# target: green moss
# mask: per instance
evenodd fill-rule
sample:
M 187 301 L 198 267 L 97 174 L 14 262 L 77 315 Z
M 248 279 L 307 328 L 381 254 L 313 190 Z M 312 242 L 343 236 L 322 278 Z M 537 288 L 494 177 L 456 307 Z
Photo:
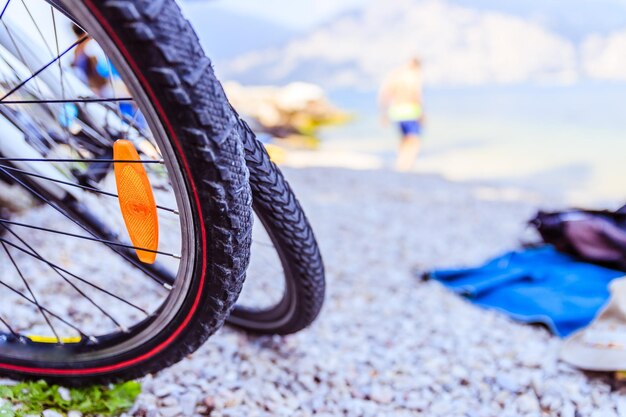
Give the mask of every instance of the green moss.
M 140 392 L 141 388 L 140 382 L 132 381 L 115 385 L 104 386 L 94 386 L 82 388 L 73 388 L 66 390 L 56 385 L 50 385 L 44 381 L 22 383 L 12 386 L 0 386 L 0 398 L 5 401 L 0 407 L 0 417 L 19 417 L 30 414 L 41 414 L 44 410 L 49 409 L 64 413 L 71 411 L 79 411 L 86 416 L 100 415 L 105 416 L 116 416 L 131 408 Z

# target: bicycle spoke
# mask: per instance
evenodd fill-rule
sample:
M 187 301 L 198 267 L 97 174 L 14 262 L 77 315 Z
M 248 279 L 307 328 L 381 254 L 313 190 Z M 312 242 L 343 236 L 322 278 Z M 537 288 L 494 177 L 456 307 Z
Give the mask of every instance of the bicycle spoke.
M 118 194 L 107 192 L 93 187 L 77 184 L 70 182 L 48 177 L 16 168 L 0 164 L 0 168 L 6 169 L 15 172 L 17 172 L 24 175 L 42 179 L 52 182 L 61 184 L 76 188 L 81 189 L 92 192 L 102 195 L 114 198 L 119 198 Z M 164 207 L 160 205 L 156 205 L 157 209 L 168 212 L 179 216 L 179 211 L 175 209 Z
M 24 57 L 21 49 L 18 45 L 13 34 L 5 22 L 1 22 L 5 29 L 13 46 L 17 52 L 21 61 L 27 68 L 31 76 L 33 75 L 32 70 L 28 62 Z M 35 78 L 34 82 L 35 88 L 41 97 L 45 96 L 44 95 L 41 88 L 39 80 Z M 34 24 L 32 16 L 29 9 L 25 6 L 24 0 L 21 1 Z M 53 117 L 54 115 L 51 108 L 45 108 L 46 113 Z M 50 139 L 46 136 L 46 141 L 49 146 L 54 146 Z M 26 112 L 31 114 L 30 108 L 27 108 Z M 15 72 L 14 68 L 14 73 L 19 79 L 19 75 Z M 52 51 L 48 48 L 52 56 Z M 39 30 L 38 26 L 35 27 Z
M 108 313 L 100 306 L 96 302 L 73 283 L 66 277 L 57 270 L 50 265 L 47 265 L 69 285 L 77 292 L 81 295 L 86 299 L 95 307 L 115 324 L 118 328 L 124 332 L 127 332 L 127 329 L 123 326 L 113 317 Z M 27 242 L 11 229 L 3 225 L 6 229 L 31 251 L 36 259 L 43 260 L 43 257 L 31 246 Z
M 44 312 L 62 322 L 62 323 L 75 330 L 82 336 L 87 337 L 85 333 L 80 329 L 66 320 L 59 315 L 51 311 L 42 305 L 41 308 Z M 21 292 L 8 284 L 1 280 L 0 281 L 0 285 L 6 288 L 20 297 L 32 304 L 37 304 Z M 88 337 L 91 340 L 96 340 L 92 337 Z
M 132 129 L 133 129 L 134 125 L 136 122 L 140 112 L 139 109 L 140 108 L 136 108 L 134 112 L 131 120 L 128 126 L 125 137 L 126 136 L 128 138 Z
M 154 253 L 165 256 L 171 257 L 175 259 L 181 259 L 180 255 L 138 247 L 93 237 L 84 236 L 47 228 L 25 224 L 23 223 L 9 221 L 4 219 L 0 219 L 0 224 L 7 224 L 30 229 L 37 230 L 79 239 L 97 242 L 107 245 L 115 246 L 133 250 Z
M 43 158 L 11 158 L 1 157 L 0 161 L 13 162 L 38 162 L 61 163 L 127 163 L 150 164 L 164 164 L 164 160 L 126 160 L 104 159 L 65 159 Z
M 52 324 L 50 320 L 37 300 L 37 299 L 29 284 L 15 260 L 9 251 L 5 243 L 4 242 L 0 242 L 6 254 L 17 271 L 25 286 L 30 294 L 32 298 L 34 303 L 38 309 L 57 340 L 61 340 L 56 330 Z
M 32 77 L 33 73 L 26 59 L 24 57 L 20 48 L 15 40 L 14 36 L 4 21 L 2 23 L 5 29 L 13 46 L 17 52 L 21 61 L 27 68 Z M 40 95 L 43 96 L 43 93 L 40 86 L 38 81 L 35 79 L 35 87 Z M 18 76 L 18 74 L 14 71 L 14 75 Z
M 40 37 L 47 49 L 51 56 L 54 56 L 54 54 L 48 43 L 46 38 L 43 33 L 42 33 L 40 28 L 33 16 L 28 6 L 26 5 L 25 0 L 21 0 L 21 2 L 29 17 L 31 21 L 35 27 Z
M 100 287 L 85 279 L 37 255 L 1 237 L 0 241 L 20 251 L 29 256 L 33 257 L 46 264 L 57 271 L 61 272 L 113 298 L 139 311 L 148 317 L 150 314 L 146 310 L 119 296 L 105 289 Z M 13 234 L 13 232 L 4 225 L 2 226 Z M 25 242 L 21 242 L 27 246 L 28 246 Z M 18 238 L 18 240 L 22 240 Z
M 41 194 L 5 169 L 0 166 L 0 171 L 11 178 L 16 182 L 43 201 L 63 216 L 88 233 L 95 237 L 95 233 L 91 232 L 89 229 L 73 218 L 70 215 L 47 199 Z M 163 279 L 155 275 L 149 271 L 142 271 L 148 276 L 161 285 L 167 286 L 165 287 L 171 290 L 172 286 L 169 282 L 164 282 Z M 129 245 L 125 245 L 114 242 L 107 244 L 105 240 L 102 242 L 110 248 L 110 249 L 121 255 L 122 254 L 113 247 L 124 247 L 128 249 L 142 250 L 142 249 L 133 247 Z M 167 254 L 169 256 L 175 259 L 181 259 L 181 255 Z M 5 223 L 10 223 L 12 222 L 5 221 Z
M 30 100 L 8 100 L 0 101 L 0 105 L 11 105 L 34 104 L 59 104 L 98 103 L 121 102 L 132 102 L 134 99 L 127 97 L 123 97 L 119 98 L 86 98 L 64 99 L 52 99 Z
M 10 326 L 8 322 L 0 316 L 0 323 L 2 323 L 10 332 L 14 337 L 19 338 L 19 334 L 13 330 L 12 326 Z
M 108 68 L 108 80 L 110 84 L 111 92 L 111 93 L 115 99 L 116 94 L 115 85 L 113 79 L 113 67 L 108 57 L 105 57 L 106 60 Z M 122 113 L 120 105 L 118 103 L 117 110 L 117 114 L 120 120 L 122 120 Z
M 116 250 L 111 247 L 122 247 L 128 249 L 140 250 L 152 253 L 159 254 L 181 260 L 181 255 L 172 254 L 140 248 L 115 242 L 111 242 L 97 238 L 95 234 L 89 230 L 79 222 L 73 218 L 64 211 L 44 197 L 42 194 L 33 189 L 7 170 L 0 167 L 0 170 L 17 182 L 36 196 L 41 199 L 70 221 L 90 234 L 95 237 L 91 238 L 78 235 L 75 235 L 76 237 L 99 242 L 104 244 L 113 250 Z M 20 224 L 2 219 L 0 221 L 8 224 L 12 224 L 20 226 Z M 29 225 L 21 225 L 33 229 L 41 229 L 46 232 L 46 228 L 39 228 Z M 161 280 L 155 277 L 150 274 L 146 273 L 146 275 L 160 283 Z M 63 234 L 65 233 L 61 232 L 59 233 Z
M 64 123 L 61 123 L 64 132 L 68 141 L 70 143 L 73 136 L 69 131 L 70 120 L 68 110 L 66 106 L 62 106 L 64 118 Z M 55 15 L 55 9 L 51 4 L 50 8 L 55 39 L 56 51 L 57 56 L 61 55 L 60 54 L 60 50 L 57 29 Z M 61 97 L 64 101 L 66 96 L 65 91 L 64 73 L 63 66 L 61 60 L 57 60 L 60 76 Z
M 0 13 L 0 21 L 1 21 L 11 1 L 12 0 L 7 0 L 1 12 Z
M 69 47 L 65 50 L 58 56 L 51 61 L 35 72 L 28 78 L 19 84 L 4 95 L 0 99 L 1 102 L 17 91 L 33 79 L 52 65 L 58 61 L 65 55 L 71 51 L 77 46 L 84 42 L 88 39 L 87 34 L 76 41 Z

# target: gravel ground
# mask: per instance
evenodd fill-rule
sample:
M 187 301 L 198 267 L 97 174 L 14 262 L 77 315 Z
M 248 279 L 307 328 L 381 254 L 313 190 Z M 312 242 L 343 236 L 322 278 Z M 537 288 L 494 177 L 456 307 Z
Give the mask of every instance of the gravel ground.
M 226 327 L 190 358 L 144 381 L 144 390 L 133 412 L 136 416 L 173 417 L 178 415 L 245 416 L 468 416 L 626 416 L 626 394 L 605 375 L 585 375 L 557 361 L 560 342 L 542 329 L 517 324 L 497 313 L 478 309 L 434 283 L 417 280 L 416 273 L 434 268 L 475 264 L 518 245 L 520 237 L 526 235 L 525 221 L 534 214 L 536 207 L 546 200 L 532 193 L 498 187 L 451 183 L 434 176 L 403 175 L 384 171 L 356 171 L 336 169 L 306 169 L 286 171 L 311 219 L 318 236 L 327 267 L 328 297 L 322 316 L 310 329 L 289 337 L 253 337 Z
M 626 415 L 626 397 L 611 388 L 606 377 L 585 375 L 557 361 L 560 342 L 544 330 L 514 323 L 502 315 L 479 309 L 444 290 L 439 284 L 417 280 L 414 273 L 435 267 L 471 264 L 517 246 L 526 222 L 542 199 L 535 195 L 508 189 L 448 183 L 437 177 L 402 175 L 389 172 L 307 169 L 286 172 L 314 223 L 326 262 L 329 288 L 326 306 L 320 319 L 307 331 L 285 338 L 254 338 L 226 328 L 191 358 L 145 381 L 145 391 L 137 406 L 152 415 L 174 416 L 178 413 L 192 413 L 196 402 L 203 404 L 194 410 L 216 416 L 472 416 L 603 416 Z

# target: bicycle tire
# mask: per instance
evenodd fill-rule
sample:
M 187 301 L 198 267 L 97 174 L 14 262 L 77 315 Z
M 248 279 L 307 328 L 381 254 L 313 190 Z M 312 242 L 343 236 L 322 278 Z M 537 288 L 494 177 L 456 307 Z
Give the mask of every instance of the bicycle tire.
M 227 321 L 230 324 L 253 333 L 283 335 L 293 334 L 311 325 L 321 312 L 326 290 L 324 265 L 315 235 L 307 217 L 295 194 L 279 168 L 271 160 L 265 148 L 245 122 L 241 120 L 239 126 L 240 135 L 244 143 L 246 163 L 250 173 L 250 182 L 252 189 L 254 211 L 272 240 L 282 264 L 284 276 L 276 279 L 285 279 L 285 291 L 280 301 L 273 306 L 262 309 L 252 309 L 237 304 Z
M 97 41 L 107 40 L 112 49 L 106 51 L 118 66 L 130 68 L 136 78 L 135 89 L 140 89 L 151 99 L 159 120 L 174 149 L 176 160 L 182 168 L 182 177 L 190 195 L 193 229 L 198 237 L 193 246 L 195 255 L 188 292 L 175 315 L 144 343 L 118 355 L 64 362 L 49 361 L 43 356 L 17 360 L 0 355 L 0 372 L 12 378 L 23 379 L 44 378 L 72 385 L 102 383 L 135 378 L 158 371 L 180 360 L 198 348 L 212 334 L 221 327 L 234 305 L 242 286 L 249 257 L 252 214 L 249 175 L 245 165 L 244 152 L 237 128 L 237 117 L 230 107 L 220 84 L 215 77 L 210 61 L 206 58 L 190 25 L 184 18 L 174 0 L 138 1 L 102 0 L 50 0 L 51 5 L 61 5 L 72 13 Z

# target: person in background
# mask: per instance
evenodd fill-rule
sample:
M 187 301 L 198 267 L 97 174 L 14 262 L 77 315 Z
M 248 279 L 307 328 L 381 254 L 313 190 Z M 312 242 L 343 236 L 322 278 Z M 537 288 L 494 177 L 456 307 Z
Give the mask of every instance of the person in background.
M 88 85 L 93 92 L 102 98 L 110 98 L 124 96 L 128 96 L 129 92 L 122 80 L 115 66 L 111 63 L 102 49 L 90 36 L 84 41 L 76 46 L 72 63 L 75 73 L 81 81 Z M 117 104 L 121 112 L 128 117 L 133 118 L 135 108 L 133 104 L 128 102 L 122 102 Z M 73 25 L 73 32 L 79 40 L 87 34 L 77 25 Z
M 71 65 L 76 76 L 83 82 L 100 98 L 112 98 L 130 97 L 131 95 L 115 66 L 110 61 L 100 46 L 89 36 L 87 39 L 76 46 L 73 59 Z M 122 101 L 114 104 L 118 112 L 123 116 L 125 125 L 145 130 L 148 126 L 146 119 L 134 103 L 129 101 Z M 161 157 L 158 151 L 149 140 L 142 137 L 134 143 L 138 149 L 153 159 L 160 159 Z M 79 116 L 79 111 L 75 104 L 67 104 L 60 117 L 62 125 L 69 126 L 73 120 Z M 74 24 L 72 29 L 77 39 L 82 39 L 86 34 L 80 27 Z M 125 133 L 129 134 L 130 130 Z
M 422 66 L 419 58 L 413 58 L 406 64 L 392 71 L 385 79 L 380 90 L 379 101 L 383 121 L 386 125 L 390 121 L 397 124 L 401 132 L 402 137 L 396 163 L 396 169 L 403 172 L 410 171 L 413 167 L 420 151 L 422 128 L 424 119 L 423 102 L 423 83 Z
M 130 93 L 127 88 L 115 66 L 110 62 L 105 53 L 97 43 L 89 36 L 85 41 L 76 46 L 72 66 L 78 78 L 90 87 L 93 92 L 102 98 L 128 97 Z M 123 115 L 127 116 L 128 120 L 133 120 L 134 125 L 142 128 L 146 128 L 146 122 L 141 114 L 136 114 L 137 107 L 132 102 L 121 102 L 116 104 Z M 77 25 L 73 24 L 72 29 L 77 38 L 80 39 L 87 34 Z
M 87 38 L 86 40 L 75 47 L 74 55 L 72 66 L 75 70 L 76 75 L 85 83 L 97 94 L 101 97 L 103 97 L 107 88 L 111 89 L 108 76 L 108 72 L 103 71 L 103 67 L 107 64 L 102 61 L 106 61 L 106 57 L 101 49 L 91 38 Z M 82 38 L 87 34 L 79 27 L 73 24 L 72 29 L 78 40 Z

